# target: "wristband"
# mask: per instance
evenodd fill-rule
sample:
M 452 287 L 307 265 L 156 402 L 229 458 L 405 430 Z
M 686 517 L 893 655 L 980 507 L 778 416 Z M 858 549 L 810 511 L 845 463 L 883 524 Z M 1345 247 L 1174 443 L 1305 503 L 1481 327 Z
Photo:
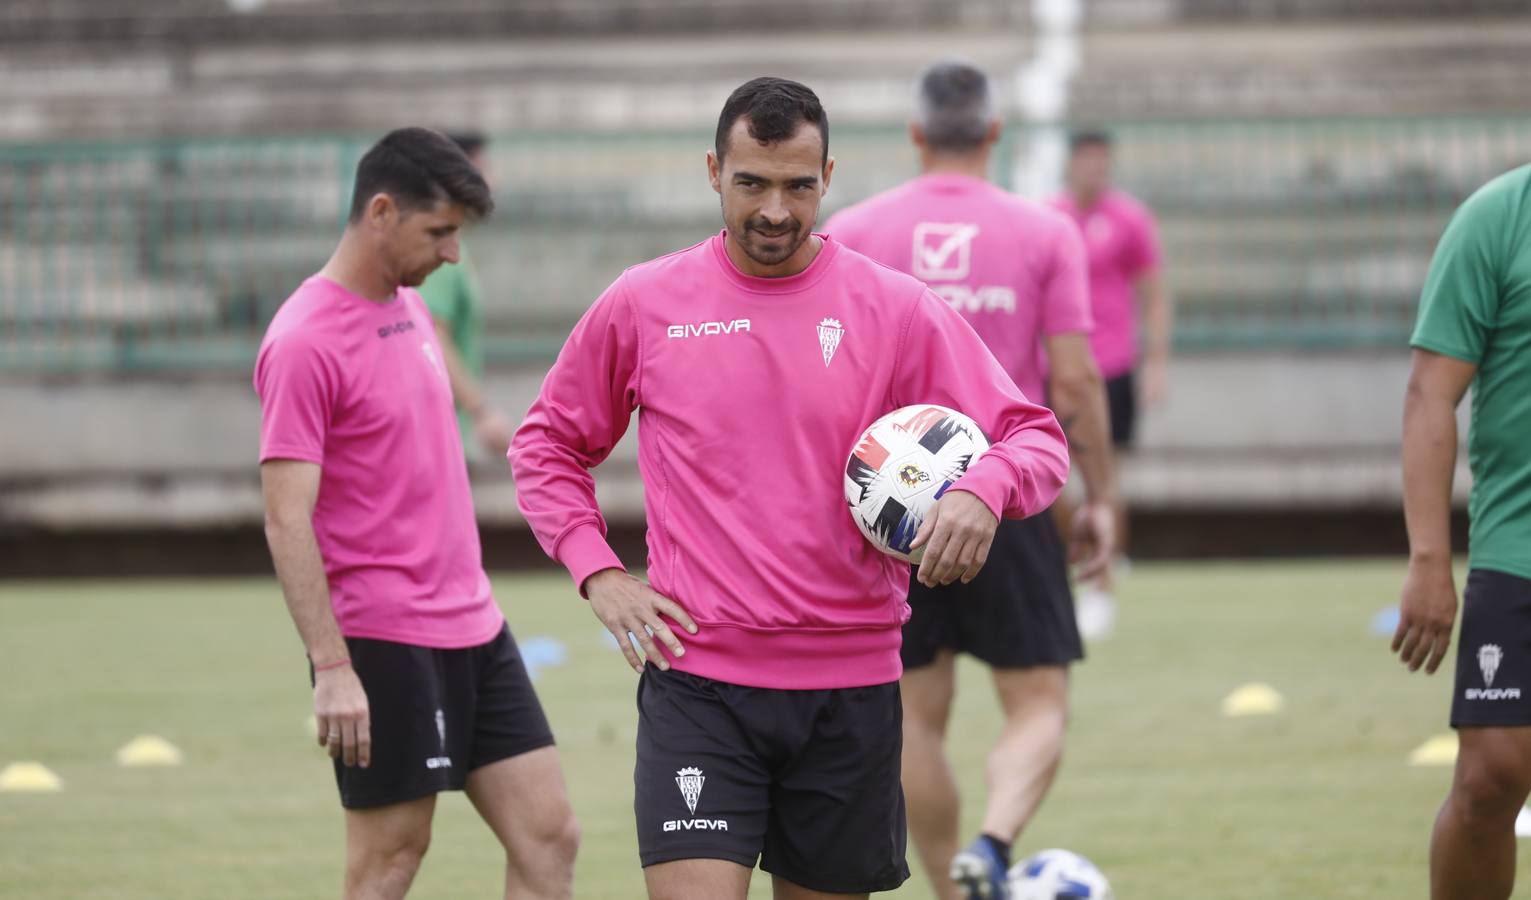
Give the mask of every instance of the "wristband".
M 313 670 L 317 673 L 336 669 L 350 664 L 350 658 L 340 658 L 342 659 L 321 665 L 315 665 Z

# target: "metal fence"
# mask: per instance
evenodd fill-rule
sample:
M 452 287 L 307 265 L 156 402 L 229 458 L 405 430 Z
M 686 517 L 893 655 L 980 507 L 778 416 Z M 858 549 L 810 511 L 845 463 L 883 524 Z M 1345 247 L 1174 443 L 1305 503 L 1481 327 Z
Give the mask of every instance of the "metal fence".
M 267 320 L 299 281 L 322 265 L 343 223 L 353 169 L 369 140 L 356 137 L 0 146 L 0 372 L 246 370 Z M 1176 339 L 1181 349 L 1401 346 L 1435 239 L 1457 203 L 1488 178 L 1531 160 L 1531 117 L 1477 117 L 1141 122 L 1116 125 L 1118 181 L 1156 209 L 1164 233 L 1169 279 L 1177 298 Z M 522 133 L 494 141 L 490 166 L 500 206 L 493 220 L 469 237 L 487 292 L 491 363 L 547 360 L 581 310 L 625 266 L 694 242 L 719 228 L 717 200 L 704 179 L 704 155 L 711 133 Z M 901 126 L 836 128 L 832 148 L 838 163 L 827 209 L 862 198 L 914 174 L 914 158 Z M 1004 182 L 1035 135 L 1013 128 L 995 166 Z

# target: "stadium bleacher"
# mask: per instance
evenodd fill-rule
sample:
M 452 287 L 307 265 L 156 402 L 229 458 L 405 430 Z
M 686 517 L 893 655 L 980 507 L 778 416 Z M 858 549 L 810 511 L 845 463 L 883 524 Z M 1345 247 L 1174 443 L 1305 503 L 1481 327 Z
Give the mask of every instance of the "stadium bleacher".
M 754 4 L 568 0 L 515 4 L 470 0 L 431 5 L 343 0 L 49 2 L 18 0 L 0 8 L 0 399 L 30 402 L 33 378 L 196 378 L 223 386 L 227 403 L 251 403 L 244 380 L 262 326 L 295 282 L 323 262 L 344 213 L 351 167 L 372 136 L 395 124 L 474 125 L 489 130 L 501 212 L 473 241 L 490 295 L 488 347 L 504 405 L 516 413 L 580 309 L 625 265 L 692 242 L 717 228 L 716 201 L 700 175 L 717 101 L 746 73 L 771 70 L 810 81 L 833 111 L 838 169 L 829 209 L 890 185 L 914 171 L 902 128 L 912 74 L 933 55 L 958 50 L 994 71 L 1007 106 L 1030 48 L 1027 4 L 828 1 L 774 4 L 764 20 Z M 1531 157 L 1531 126 L 1520 113 L 1531 74 L 1531 21 L 1505 2 L 1293 0 L 1263 4 L 1167 0 L 1091 3 L 1081 39 L 1083 66 L 1070 83 L 1070 120 L 1110 125 L 1119 137 L 1120 179 L 1160 212 L 1177 300 L 1178 396 L 1208 403 L 1199 378 L 1256 369 L 1274 354 L 1344 353 L 1350 377 L 1391 391 L 1419 282 L 1445 215 L 1480 182 Z M 1254 424 L 1211 424 L 1183 399 L 1152 421 L 1129 489 L 1163 504 L 1270 500 L 1261 485 L 1271 483 L 1268 443 Z M 1309 479 L 1311 500 L 1350 504 L 1396 503 L 1386 464 L 1396 416 L 1335 411 L 1359 428 L 1308 423 L 1369 475 Z M 0 476 L 17 513 L 15 485 L 55 484 L 98 463 L 69 436 L 18 447 Z M 1222 446 L 1226 478 L 1197 481 L 1180 461 L 1187 446 Z M 246 486 L 251 473 L 233 441 L 206 455 L 203 470 Z M 1246 385 L 1253 408 L 1303 388 L 1252 376 Z M 515 520 L 504 486 L 487 482 L 487 518 Z M 1002 150 L 1010 161 L 1023 159 L 1035 126 L 1013 125 Z M 139 468 L 158 472 L 165 455 L 145 446 Z M 635 510 L 625 486 L 616 503 Z

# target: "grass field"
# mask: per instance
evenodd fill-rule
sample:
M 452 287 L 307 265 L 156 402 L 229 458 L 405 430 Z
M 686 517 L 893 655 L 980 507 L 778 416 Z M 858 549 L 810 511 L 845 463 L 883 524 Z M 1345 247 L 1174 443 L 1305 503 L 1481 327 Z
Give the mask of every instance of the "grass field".
M 1047 805 L 1021 842 L 1021 852 L 1061 845 L 1089 855 L 1108 873 L 1121 900 L 1364 898 L 1424 898 L 1426 842 L 1450 770 L 1407 766 L 1410 749 L 1445 727 L 1450 678 L 1408 677 L 1367 629 L 1372 614 L 1393 600 L 1403 572 L 1398 562 L 1139 565 L 1125 585 L 1118 633 L 1075 672 L 1075 718 L 1064 769 Z M 343 838 L 329 765 L 306 731 L 309 697 L 303 656 L 272 579 L 0 583 L 0 762 L 43 761 L 67 782 L 63 794 L 0 794 L 0 897 L 51 900 L 110 898 L 303 898 L 336 896 Z M 497 576 L 495 589 L 519 638 L 554 637 L 567 648 L 567 662 L 541 670 L 537 683 L 559 739 L 584 836 L 575 894 L 586 899 L 642 896 L 631 811 L 634 677 L 562 577 L 539 574 Z M 452 794 L 439 807 L 435 840 L 412 897 L 483 898 L 498 896 L 498 849 L 463 797 Z M 964 822 L 976 826 L 984 755 L 998 720 L 982 669 L 962 667 L 954 750 L 965 792 Z M 1266 681 L 1285 693 L 1287 710 L 1271 718 L 1224 719 L 1217 710 L 1224 694 L 1249 681 Z M 185 751 L 185 765 L 169 769 L 122 769 L 114 764 L 114 750 L 141 732 L 163 735 Z M 894 898 L 926 897 L 922 873 L 916 875 Z M 769 896 L 768 879 L 756 876 L 752 898 Z

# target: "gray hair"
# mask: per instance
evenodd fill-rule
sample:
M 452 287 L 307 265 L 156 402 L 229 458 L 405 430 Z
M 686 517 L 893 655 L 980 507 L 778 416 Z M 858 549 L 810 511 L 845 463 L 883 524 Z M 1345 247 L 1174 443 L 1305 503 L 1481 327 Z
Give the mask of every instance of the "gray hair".
M 924 70 L 917 82 L 915 121 L 924 133 L 928 147 L 935 152 L 966 152 L 979 149 L 997 115 L 987 75 L 974 65 L 961 60 L 941 60 Z

